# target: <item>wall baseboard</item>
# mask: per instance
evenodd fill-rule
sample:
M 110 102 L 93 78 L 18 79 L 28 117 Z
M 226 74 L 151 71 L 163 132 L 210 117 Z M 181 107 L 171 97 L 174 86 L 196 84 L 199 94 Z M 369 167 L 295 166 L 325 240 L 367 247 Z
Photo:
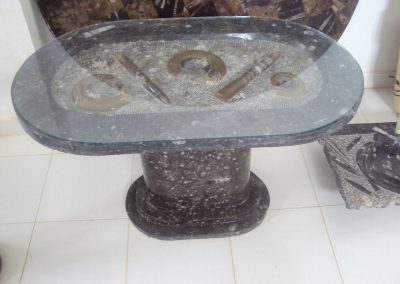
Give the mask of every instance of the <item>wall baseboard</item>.
M 394 87 L 395 79 L 395 71 L 391 71 L 393 72 L 377 73 L 364 73 L 364 88 L 370 89 L 371 88 L 392 88 Z

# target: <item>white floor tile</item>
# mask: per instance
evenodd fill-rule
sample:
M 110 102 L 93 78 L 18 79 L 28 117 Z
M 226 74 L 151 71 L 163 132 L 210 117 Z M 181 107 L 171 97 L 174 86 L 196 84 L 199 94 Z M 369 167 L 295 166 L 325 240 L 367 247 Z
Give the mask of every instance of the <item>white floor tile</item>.
M 42 146 L 27 135 L 18 135 L 16 136 L 10 136 L 0 137 L 0 156 L 9 156 L 30 155 L 34 155 L 51 154 L 52 149 Z
M 134 181 L 140 177 L 142 174 L 143 176 L 143 170 L 141 162 L 140 154 L 137 154 L 133 155 L 133 176 L 132 174 L 133 181 Z
M 23 130 L 16 117 L 9 116 L 5 117 L 0 116 L 0 137 L 4 136 L 26 135 L 25 131 Z M 1 78 L 0 80 L 0 85 L 1 83 Z M 1 100 L 0 98 L 0 102 L 1 104 Z M 1 85 L 0 88 L 1 90 Z M 1 109 L 0 112 L 1 114 Z
M 127 220 L 111 220 L 106 221 L 53 222 L 36 224 L 22 280 L 22 284 L 72 284 L 120 284 L 125 283 L 126 260 L 126 256 L 128 228 Z
M 0 275 L 0 283 L 5 284 L 18 284 L 20 280 L 31 235 L 32 231 L 33 223 L 31 224 L 0 224 L 0 256 L 1 256 L 3 265 L 1 274 Z
M 334 174 L 327 161 L 325 155 L 323 151 L 323 147 L 317 142 L 301 145 L 307 165 L 309 170 L 313 185 L 319 201 L 320 205 L 332 205 L 343 204 L 345 203 L 343 199 L 340 194 L 338 186 L 336 185 L 335 178 Z
M 49 172 L 43 196 L 38 218 L 39 221 L 59 220 L 80 220 L 97 219 L 120 218 L 126 218 L 125 205 L 125 200 L 128 189 L 131 183 L 132 167 L 132 155 L 92 157 L 69 155 L 54 155 Z
M 397 118 L 394 109 L 393 89 L 365 89 L 364 93 L 364 97 L 362 102 L 361 107 L 369 123 L 376 122 L 394 122 Z
M 7 223 L 18 222 L 31 222 L 35 221 L 37 211 L 40 200 L 41 193 L 43 189 L 50 159 L 50 156 L 45 155 L 43 156 L 32 156 L 10 157 L 0 157 L 0 223 L 9 222 Z
M 270 208 L 274 209 L 289 208 L 312 206 L 317 206 L 317 202 L 313 190 L 306 168 L 304 159 L 298 146 L 291 147 L 267 148 L 258 148 L 252 150 L 252 160 L 251 169 L 266 185 L 269 191 L 271 200 Z
M 232 238 L 232 245 L 236 279 L 236 284 L 287 284 L 329 284 L 341 284 L 340 276 L 324 225 L 319 208 L 307 208 L 269 211 L 265 221 L 257 228 L 247 234 Z
M 53 150 L 53 154 L 56 154 L 54 155 L 59 154 L 70 154 L 68 153 L 62 152 L 57 150 Z M 72 154 L 71 154 L 69 155 L 74 155 Z
M 357 110 L 357 111 L 356 115 L 353 118 L 349 123 L 351 124 L 360 123 L 367 123 L 367 121 L 365 115 L 362 110 L 361 107 Z
M 396 284 L 400 283 L 399 259 L 400 251 L 400 247 L 399 243 L 400 237 L 400 207 L 393 207 L 382 209 L 350 210 L 340 206 L 333 207 L 324 207 L 323 210 L 329 232 L 343 278 L 345 284 L 374 284 L 379 283 L 392 284 Z
M 234 278 L 230 250 L 229 238 L 217 239 L 196 240 L 174 241 L 164 241 L 151 238 L 144 235 L 131 225 L 130 234 L 128 265 L 128 283 L 134 284 L 138 283 L 143 284 L 206 284 L 210 283 L 221 284 L 234 284 Z

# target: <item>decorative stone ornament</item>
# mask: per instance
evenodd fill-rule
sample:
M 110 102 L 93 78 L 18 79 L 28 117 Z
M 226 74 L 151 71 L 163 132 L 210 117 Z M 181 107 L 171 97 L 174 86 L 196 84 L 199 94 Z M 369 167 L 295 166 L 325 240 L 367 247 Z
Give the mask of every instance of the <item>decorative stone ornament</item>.
M 328 161 L 336 177 L 337 184 L 341 194 L 346 203 L 347 208 L 355 209 L 376 207 L 380 208 L 390 205 L 400 205 L 400 137 L 394 133 L 395 127 L 395 123 L 375 123 L 373 124 L 351 124 L 334 134 L 324 138 L 320 142 L 324 147 L 324 151 Z
M 96 0 L 86 1 L 64 0 L 37 0 L 40 10 L 54 35 L 58 36 L 81 27 L 97 23 L 119 20 L 134 19 L 184 17 L 232 16 L 258 16 L 291 20 L 318 30 L 336 39 L 340 37 L 347 25 L 356 7 L 358 0 L 251 0 L 247 1 L 237 0 L 112 0 Z

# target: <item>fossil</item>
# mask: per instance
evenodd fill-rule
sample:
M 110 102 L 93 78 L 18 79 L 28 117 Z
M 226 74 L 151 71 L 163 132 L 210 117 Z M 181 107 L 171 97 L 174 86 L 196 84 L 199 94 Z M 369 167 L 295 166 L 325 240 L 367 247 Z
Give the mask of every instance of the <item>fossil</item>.
M 218 91 L 215 95 L 221 100 L 226 102 L 234 96 L 241 90 L 247 86 L 253 79 L 257 77 L 263 72 L 270 68 L 280 58 L 281 54 L 280 52 L 275 52 L 268 55 L 259 60 L 247 71 L 242 75 Z
M 201 50 L 188 50 L 179 53 L 173 56 L 169 61 L 167 66 L 168 72 L 175 76 L 182 73 L 190 75 L 197 75 L 200 79 L 213 81 L 221 79 L 225 75 L 227 71 L 226 65 L 222 59 L 213 53 Z
M 292 73 L 286 72 L 279 72 L 273 74 L 270 79 L 271 85 L 272 85 L 272 89 L 276 90 L 276 91 L 278 95 L 287 96 L 294 96 L 302 93 L 305 89 L 305 85 L 304 83 L 299 77 Z
M 160 101 L 166 104 L 170 104 L 170 100 L 169 98 L 151 79 L 144 74 L 134 62 L 123 53 L 119 52 L 115 54 L 115 57 L 120 64 L 132 75 L 138 80 L 145 89 Z
M 91 76 L 85 77 L 75 85 L 72 91 L 73 102 L 81 109 L 89 111 L 108 111 L 120 108 L 129 103 L 129 95 L 122 82 L 114 76 L 110 74 L 94 74 Z

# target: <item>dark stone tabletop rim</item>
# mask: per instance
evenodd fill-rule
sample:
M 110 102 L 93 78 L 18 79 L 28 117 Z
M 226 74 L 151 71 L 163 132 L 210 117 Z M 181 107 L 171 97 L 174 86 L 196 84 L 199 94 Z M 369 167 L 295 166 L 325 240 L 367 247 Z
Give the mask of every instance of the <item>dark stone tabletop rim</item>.
M 47 134 L 43 132 L 31 125 L 21 117 L 19 117 L 20 123 L 26 132 L 35 140 L 43 145 L 58 151 L 79 155 L 95 156 L 128 154 L 135 153 L 141 153 L 145 151 L 154 152 L 192 150 L 216 150 L 230 148 L 252 148 L 269 147 L 290 146 L 304 144 L 316 141 L 328 135 L 344 134 L 353 130 L 352 126 L 369 129 L 368 124 L 356 124 L 346 125 L 354 116 L 356 110 L 352 110 L 341 119 L 331 124 L 330 127 L 320 130 L 312 130 L 307 136 L 292 134 L 280 139 L 265 139 L 265 136 L 255 137 L 240 137 L 205 139 L 201 139 L 154 141 L 150 141 L 126 143 L 98 143 L 86 142 L 66 141 Z M 357 110 L 360 102 L 355 107 Z
M 112 142 L 100 142 L 81 139 L 77 140 L 57 137 L 54 133 L 47 133 L 36 126 L 27 119 L 24 114 L 20 112 L 15 96 L 12 97 L 13 102 L 16 113 L 22 124 L 28 133 L 32 135 L 37 141 L 51 148 L 54 148 L 66 152 L 88 155 L 100 155 L 127 153 L 164 149 L 169 150 L 195 147 L 212 149 L 228 147 L 254 147 L 277 146 L 292 145 L 310 142 L 336 131 L 350 121 L 361 101 L 361 94 L 358 98 L 347 112 L 337 119 L 326 124 L 321 127 L 287 134 L 254 135 L 242 136 L 238 135 L 233 137 L 227 135 L 198 138 L 188 138 L 151 140 Z M 208 21 L 212 20 L 211 16 L 206 18 L 181 18 L 134 20 L 126 20 L 118 22 L 112 22 L 92 25 L 63 35 L 57 40 L 67 44 L 68 39 L 78 34 L 82 37 L 82 33 L 107 25 L 115 25 L 121 23 L 121 25 L 128 25 L 133 22 L 139 23 L 140 22 L 146 23 L 155 22 L 161 23 L 176 22 L 200 22 L 204 20 Z M 244 20 L 248 22 L 255 21 L 265 21 L 285 25 L 289 24 L 300 28 L 303 30 L 311 30 L 316 34 L 326 39 L 329 45 L 335 44 L 333 40 L 321 32 L 287 20 L 267 19 L 260 17 L 242 16 L 240 17 L 214 17 L 219 21 L 230 21 L 234 18 Z M 358 76 L 355 89 L 362 93 L 363 80 L 361 70 L 357 62 L 353 61 L 351 63 L 358 73 Z M 60 45 L 60 42 L 53 41 L 45 45 L 42 49 L 56 44 Z M 14 79 L 12 87 L 13 93 L 19 87 Z M 29 57 L 23 66 L 35 58 L 35 53 Z M 345 56 L 352 57 L 345 49 L 340 49 Z M 16 77 L 21 72 L 20 68 Z

